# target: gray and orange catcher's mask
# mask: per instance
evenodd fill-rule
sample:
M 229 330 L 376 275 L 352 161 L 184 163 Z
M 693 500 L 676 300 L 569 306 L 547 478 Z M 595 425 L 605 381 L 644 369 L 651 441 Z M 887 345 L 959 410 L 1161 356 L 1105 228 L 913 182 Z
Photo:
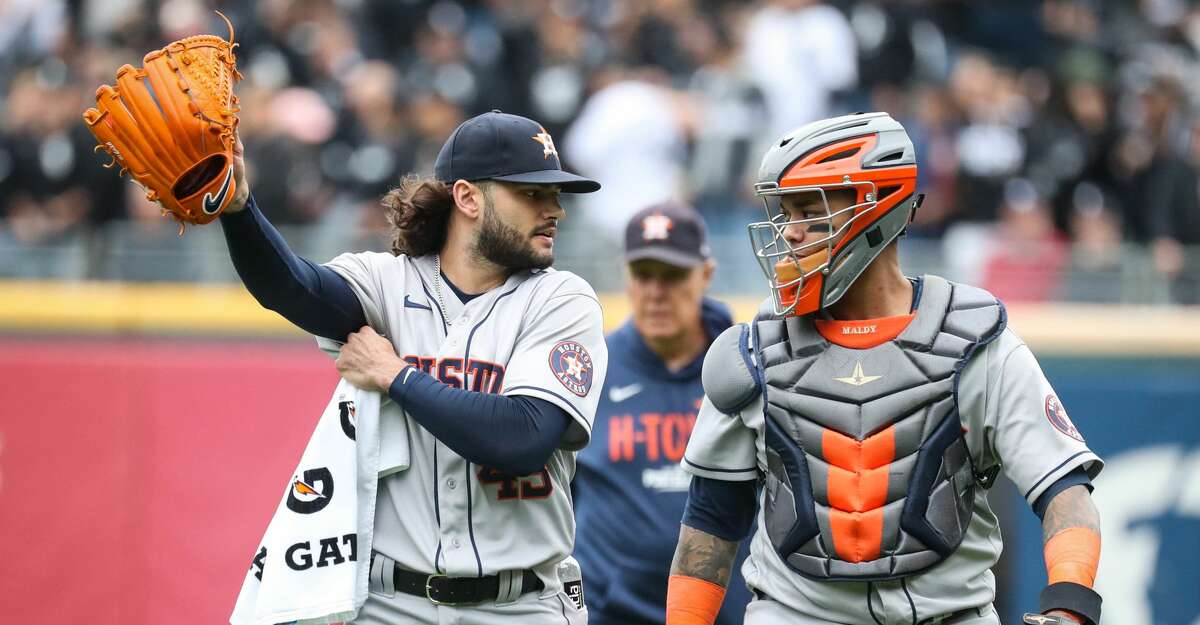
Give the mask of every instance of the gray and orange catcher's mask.
M 761 162 L 754 193 L 762 199 L 767 219 L 747 225 L 755 256 L 767 278 L 777 315 L 806 315 L 835 304 L 880 252 L 903 232 L 921 201 L 916 192 L 917 169 L 914 146 L 901 124 L 882 112 L 842 116 L 813 122 L 788 133 L 772 144 Z M 786 195 L 809 194 L 808 198 L 791 198 L 825 208 L 814 216 L 791 220 L 781 205 Z M 837 189 L 853 189 L 855 200 L 850 206 L 832 211 L 827 194 Z M 794 246 L 783 236 L 790 227 L 821 234 L 816 237 L 805 236 L 801 244 Z M 849 218 L 835 227 L 844 214 Z

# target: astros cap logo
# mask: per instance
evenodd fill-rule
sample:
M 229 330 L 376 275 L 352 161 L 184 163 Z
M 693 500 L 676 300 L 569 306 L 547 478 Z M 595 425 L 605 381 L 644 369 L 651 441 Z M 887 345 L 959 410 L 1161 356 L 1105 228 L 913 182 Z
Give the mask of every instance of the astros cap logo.
M 654 240 L 664 240 L 668 239 L 670 230 L 673 226 L 673 222 L 671 218 L 662 214 L 653 214 L 644 218 L 642 224 L 643 234 L 642 232 L 643 239 L 647 241 Z
M 541 126 L 539 125 L 540 133 L 531 137 L 535 141 L 539 143 L 543 146 L 543 157 L 547 158 L 552 155 L 559 157 L 551 135 Z

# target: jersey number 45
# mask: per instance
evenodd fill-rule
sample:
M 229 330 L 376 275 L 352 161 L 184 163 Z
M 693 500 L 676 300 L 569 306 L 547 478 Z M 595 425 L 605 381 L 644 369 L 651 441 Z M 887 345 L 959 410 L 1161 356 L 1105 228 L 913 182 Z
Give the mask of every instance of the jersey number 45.
M 547 469 L 543 468 L 539 471 L 522 476 L 511 476 L 491 467 L 481 467 L 476 474 L 481 484 L 498 485 L 497 499 L 502 501 L 515 499 L 526 500 L 546 499 L 553 491 L 553 486 Z

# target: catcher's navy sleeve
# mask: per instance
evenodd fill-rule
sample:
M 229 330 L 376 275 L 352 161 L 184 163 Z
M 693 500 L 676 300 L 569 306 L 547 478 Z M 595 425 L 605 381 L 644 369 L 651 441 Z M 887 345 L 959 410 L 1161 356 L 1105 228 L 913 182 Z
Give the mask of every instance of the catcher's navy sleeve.
M 1094 489 L 1086 470 L 1081 466 L 1074 469 L 1060 478 L 1040 495 L 1033 504 L 1032 508 L 1039 519 L 1043 519 L 1050 502 L 1058 493 L 1072 486 L 1085 485 L 1090 493 Z
M 740 543 L 751 532 L 757 512 L 757 480 L 729 481 L 693 476 L 690 486 L 682 523 L 688 526 L 728 541 Z
M 249 291 L 265 308 L 275 311 L 299 327 L 315 335 L 340 341 L 367 324 L 361 304 L 345 279 L 332 270 L 296 255 L 257 207 L 255 199 L 251 195 L 244 211 L 223 214 L 220 218 L 234 267 Z
M 389 387 L 389 396 L 404 408 L 406 412 L 442 442 L 468 461 L 515 476 L 529 474 L 542 468 L 558 446 L 572 419 L 563 409 L 545 400 L 521 395 L 508 396 L 469 391 L 450 387 L 414 367 L 409 367 L 399 374 Z

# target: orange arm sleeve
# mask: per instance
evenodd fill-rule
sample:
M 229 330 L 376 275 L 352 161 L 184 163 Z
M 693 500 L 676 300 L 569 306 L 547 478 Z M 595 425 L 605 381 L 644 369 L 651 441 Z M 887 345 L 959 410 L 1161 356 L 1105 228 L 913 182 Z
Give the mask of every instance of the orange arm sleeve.
M 673 575 L 669 577 L 666 611 L 666 625 L 714 625 L 726 592 L 726 588 L 712 582 L 688 576 Z
M 1091 588 L 1094 582 L 1099 562 L 1101 547 L 1100 535 L 1090 528 L 1072 527 L 1055 534 L 1044 546 L 1044 556 L 1048 574 L 1048 583 L 1071 582 Z

